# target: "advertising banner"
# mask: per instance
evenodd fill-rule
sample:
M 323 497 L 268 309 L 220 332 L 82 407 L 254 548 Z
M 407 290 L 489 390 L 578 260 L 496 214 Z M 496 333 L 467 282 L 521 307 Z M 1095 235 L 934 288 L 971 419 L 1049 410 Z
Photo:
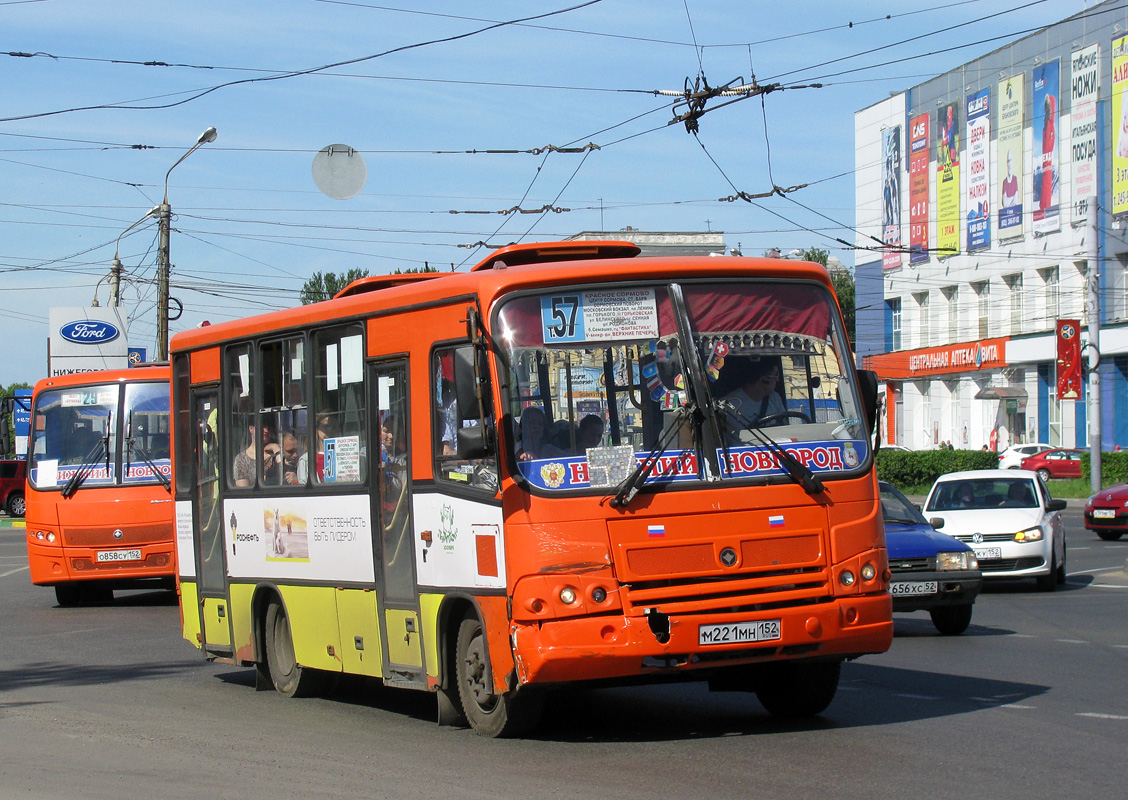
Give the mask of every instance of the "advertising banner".
M 929 261 L 929 197 L 930 179 L 929 115 L 926 113 L 912 118 L 910 122 L 909 161 L 910 186 L 909 191 L 910 215 L 909 232 L 910 255 L 909 260 L 910 266 Z
M 1059 104 L 1060 60 L 1056 59 L 1033 69 L 1033 206 L 1033 229 L 1035 233 L 1042 234 L 1060 230 L 1059 186 L 1057 134 Z
M 1097 103 L 1099 91 L 1100 45 L 1094 44 L 1072 53 L 1070 83 L 1071 91 L 1072 195 L 1072 224 L 1077 225 L 1084 223 L 1088 217 L 1088 198 L 1097 192 L 1096 174 L 1097 166 Z
M 901 165 L 901 125 L 882 131 L 883 168 L 882 173 L 883 197 L 882 224 L 882 241 L 889 247 L 883 253 L 883 266 L 885 270 L 899 268 L 902 262 L 901 253 L 901 193 L 900 189 Z
M 953 255 L 959 252 L 960 226 L 960 148 L 958 104 L 952 103 L 937 109 L 937 149 L 937 250 L 940 257 Z
M 1023 213 L 1024 167 L 1023 146 L 1025 75 L 1021 73 L 1000 81 L 998 85 L 998 151 L 999 169 L 998 236 L 999 240 L 1023 236 L 1024 232 Z
M 127 329 L 119 307 L 79 307 L 75 308 L 51 308 L 49 314 L 50 325 L 49 348 L 49 375 L 53 377 L 105 369 L 124 368 L 128 367 L 127 348 Z
M 1056 324 L 1057 338 L 1057 399 L 1078 399 L 1080 394 L 1082 375 L 1080 320 L 1058 320 Z
M 990 140 L 990 94 L 987 88 L 967 97 L 967 166 L 968 170 L 966 196 L 967 220 L 967 248 L 969 252 L 990 247 L 990 211 L 989 190 L 990 168 L 989 148 Z
M 1112 139 L 1114 147 L 1112 158 L 1112 215 L 1117 219 L 1128 216 L 1128 36 L 1114 38 L 1112 45 L 1112 123 L 1114 127 Z

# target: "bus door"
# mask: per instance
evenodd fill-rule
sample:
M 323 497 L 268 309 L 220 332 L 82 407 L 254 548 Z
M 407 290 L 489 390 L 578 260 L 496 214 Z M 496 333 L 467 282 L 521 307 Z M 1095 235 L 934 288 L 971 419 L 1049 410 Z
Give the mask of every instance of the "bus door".
M 193 511 L 197 534 L 195 538 L 197 566 L 198 595 L 200 606 L 203 651 L 209 656 L 232 657 L 232 639 L 226 592 L 226 554 L 220 485 L 220 452 L 218 437 L 218 396 L 216 388 L 192 390 L 194 421 L 192 428 L 195 475 Z
M 372 462 L 370 473 L 375 478 L 371 495 L 378 611 L 384 648 L 383 681 L 390 685 L 426 688 L 418 594 L 416 586 L 410 478 L 411 472 L 409 439 L 407 361 L 401 360 L 370 365 L 369 385 L 374 394 L 369 407 L 376 410 L 369 418 L 375 427 L 369 440 L 380 445 L 368 448 Z

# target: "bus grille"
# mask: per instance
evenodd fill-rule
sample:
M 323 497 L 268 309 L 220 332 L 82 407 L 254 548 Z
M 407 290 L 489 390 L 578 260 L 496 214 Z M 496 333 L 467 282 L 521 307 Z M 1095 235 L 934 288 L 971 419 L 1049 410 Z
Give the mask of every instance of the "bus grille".
M 668 614 L 734 612 L 803 606 L 826 602 L 830 596 L 827 571 L 821 568 L 801 568 L 732 576 L 634 582 L 623 587 L 621 596 L 630 613 L 653 608 Z
M 173 535 L 171 526 L 167 524 L 152 524 L 154 525 L 134 526 L 117 528 L 105 526 L 87 528 L 71 527 L 64 530 L 64 542 L 66 546 L 87 547 L 117 547 L 169 542 Z M 120 530 L 122 534 L 121 538 L 114 538 L 114 530 Z

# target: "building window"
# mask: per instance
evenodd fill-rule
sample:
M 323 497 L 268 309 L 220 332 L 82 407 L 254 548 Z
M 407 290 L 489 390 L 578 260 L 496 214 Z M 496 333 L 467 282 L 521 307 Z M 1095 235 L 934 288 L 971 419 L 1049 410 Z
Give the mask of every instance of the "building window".
M 900 297 L 895 299 L 886 300 L 886 348 L 887 352 L 897 351 L 902 349 L 902 306 Z
M 977 297 L 978 321 L 978 338 L 983 339 L 989 337 L 990 325 L 990 283 L 986 281 L 972 285 Z
M 931 343 L 931 318 L 929 304 L 929 292 L 921 292 L 913 295 L 918 307 L 918 347 L 928 347 Z
M 1045 307 L 1046 327 L 1053 328 L 1060 314 L 1060 285 L 1059 268 L 1056 266 L 1039 271 L 1043 283 Z
M 955 342 L 959 340 L 959 325 L 958 286 L 950 286 L 942 290 L 947 304 L 947 342 Z
M 1010 297 L 1010 333 L 1014 335 L 1023 333 L 1024 324 L 1023 281 L 1021 274 L 1015 274 L 1004 278 Z

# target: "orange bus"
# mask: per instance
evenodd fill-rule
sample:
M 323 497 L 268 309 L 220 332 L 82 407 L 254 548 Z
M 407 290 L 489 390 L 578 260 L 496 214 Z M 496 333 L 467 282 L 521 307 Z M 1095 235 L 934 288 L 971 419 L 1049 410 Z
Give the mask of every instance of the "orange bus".
M 175 558 L 169 415 L 169 366 L 154 365 L 125 369 L 89 372 L 40 380 L 33 390 L 27 472 L 26 527 L 31 583 L 53 587 L 60 606 L 112 600 L 114 589 L 156 587 L 175 589 Z
M 467 724 L 484 736 L 516 735 L 536 723 L 547 689 L 573 682 L 702 680 L 716 690 L 754 692 L 768 711 L 783 715 L 820 714 L 835 696 L 842 661 L 887 650 L 892 636 L 889 578 L 871 440 L 876 412 L 876 376 L 857 372 L 827 272 L 820 265 L 756 258 L 642 257 L 630 242 L 572 242 L 506 246 L 466 272 L 361 278 L 329 301 L 179 333 L 172 342 L 177 541 L 183 633 L 209 659 L 257 668 L 259 682 L 292 697 L 316 692 L 331 675 L 354 674 L 436 694 L 440 724 Z

